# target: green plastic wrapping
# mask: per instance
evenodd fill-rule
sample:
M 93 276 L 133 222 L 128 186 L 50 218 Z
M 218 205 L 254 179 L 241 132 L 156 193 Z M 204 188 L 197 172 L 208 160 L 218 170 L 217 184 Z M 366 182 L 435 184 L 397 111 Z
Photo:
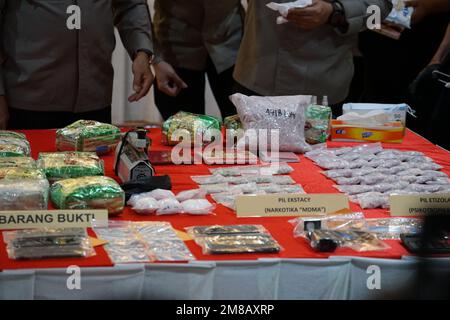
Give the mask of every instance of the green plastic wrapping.
M 309 105 L 306 110 L 305 135 L 305 139 L 309 144 L 313 144 L 324 143 L 328 138 L 330 134 L 330 123 L 332 116 L 332 111 L 330 107 L 317 105 Z
M 175 131 L 184 129 L 188 131 L 190 135 L 191 145 L 200 141 L 204 144 L 212 141 L 206 141 L 204 136 L 207 131 L 213 129 L 221 131 L 221 123 L 218 118 L 211 116 L 195 114 L 183 111 L 180 111 L 166 120 L 163 124 L 162 132 L 163 134 L 163 143 L 166 145 L 176 145 L 181 141 L 172 135 Z
M 36 168 L 36 163 L 34 159 L 30 157 L 0 157 L 0 168 L 11 168 L 15 167 L 26 168 Z
M 0 182 L 0 210 L 46 210 L 48 207 L 49 182 L 45 179 L 36 180 L 30 179 L 2 179 Z
M 113 215 L 121 213 L 124 207 L 125 197 L 125 193 L 114 179 L 103 176 L 89 176 L 78 178 L 61 180 L 53 184 L 50 189 L 51 200 L 56 207 L 60 209 L 107 209 L 109 214 Z
M 113 150 L 121 140 L 121 136 L 120 129 L 113 125 L 90 120 L 78 120 L 72 124 L 56 131 L 56 148 L 60 151 L 86 151 L 95 152 L 98 154 L 105 154 Z
M 100 176 L 104 175 L 104 165 L 102 160 L 93 152 L 58 152 L 54 153 L 39 153 L 38 166 L 44 171 L 48 179 L 53 182 L 58 180 L 72 178 L 87 176 Z
M 35 168 L 4 167 L 4 168 L 0 167 L 0 179 L 30 179 L 39 180 L 46 179 L 46 176 L 43 170 Z
M 13 157 L 30 156 L 31 152 L 31 148 L 29 143 L 24 135 L 20 133 L 9 131 L 0 130 L 0 157 Z
M 227 145 L 236 145 L 238 140 L 242 138 L 244 134 L 244 130 L 243 125 L 239 117 L 240 116 L 236 114 L 225 118 L 224 120 L 224 124 L 226 131 L 226 135 Z

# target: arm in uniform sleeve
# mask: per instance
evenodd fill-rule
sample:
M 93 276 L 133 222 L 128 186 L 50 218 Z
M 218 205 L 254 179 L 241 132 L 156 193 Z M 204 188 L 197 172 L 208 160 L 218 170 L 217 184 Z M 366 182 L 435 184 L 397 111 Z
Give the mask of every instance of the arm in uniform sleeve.
M 392 5 L 391 1 L 387 0 L 339 0 L 343 7 L 345 12 L 346 22 L 347 20 L 348 26 L 346 32 L 339 32 L 345 35 L 356 34 L 366 29 L 367 27 L 367 19 L 370 15 L 367 11 L 370 5 L 375 5 L 379 7 L 381 12 L 381 22 L 388 16 L 392 9 Z
M 153 46 L 151 18 L 146 0 L 113 0 L 114 22 L 115 26 L 117 27 L 122 41 L 131 59 L 133 60 L 138 51 L 143 51 L 150 55 L 154 52 Z
M 5 92 L 3 80 L 3 72 L 2 68 L 3 60 L 4 59 L 3 56 L 1 44 L 0 42 L 0 96 L 3 95 L 5 95 Z M 0 39 L 4 38 L 3 37 L 2 35 L 3 31 L 1 28 L 1 27 L 3 23 L 3 12 L 5 8 L 5 0 L 0 0 Z

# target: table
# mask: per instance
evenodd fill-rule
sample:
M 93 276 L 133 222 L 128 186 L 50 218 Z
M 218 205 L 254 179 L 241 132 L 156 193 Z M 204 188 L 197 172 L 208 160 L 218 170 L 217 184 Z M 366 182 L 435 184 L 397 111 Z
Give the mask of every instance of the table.
M 225 299 L 280 299 L 369 298 L 380 294 L 380 290 L 368 290 L 367 283 L 369 266 L 376 265 L 381 269 L 381 286 L 383 290 L 397 289 L 415 279 L 415 260 L 398 241 L 386 241 L 392 248 L 386 251 L 358 253 L 348 249 L 339 249 L 332 254 L 314 252 L 304 239 L 293 238 L 293 226 L 287 221 L 291 218 L 237 218 L 231 209 L 218 205 L 214 215 L 201 217 L 180 215 L 159 217 L 143 217 L 135 214 L 128 208 L 116 219 L 123 220 L 169 221 L 176 229 L 182 230 L 187 226 L 199 225 L 248 223 L 264 225 L 284 249 L 278 254 L 255 255 L 251 254 L 214 256 L 202 254 L 201 249 L 192 241 L 187 241 L 187 245 L 198 260 L 188 263 L 158 263 L 142 265 L 113 265 L 102 248 L 97 248 L 97 256 L 89 259 L 72 259 L 33 261 L 12 261 L 7 258 L 3 244 L 0 248 L 0 298 L 102 298 Z M 320 173 L 320 168 L 301 155 L 301 162 L 292 164 L 295 170 L 291 175 L 294 180 L 302 185 L 307 193 L 338 193 L 332 186 L 333 182 Z M 444 167 L 443 171 L 450 175 L 450 154 L 408 130 L 403 144 L 383 144 L 385 148 L 422 151 Z M 189 177 L 193 175 L 209 174 L 208 165 L 156 166 L 157 173 L 170 175 L 175 193 L 182 190 L 196 188 L 196 184 Z M 39 152 L 55 151 L 55 130 L 41 131 L 24 131 L 32 146 L 32 156 L 36 159 Z M 70 265 L 79 265 L 82 269 L 82 290 L 68 290 L 66 284 L 67 276 L 66 267 Z M 149 134 L 153 141 L 153 150 L 161 150 L 169 148 L 161 144 L 161 131 L 153 128 Z M 389 217 L 386 209 L 364 210 L 366 217 Z M 436 272 L 450 269 L 450 258 L 436 259 Z M 106 175 L 113 176 L 113 155 L 104 156 Z M 355 144 L 330 142 L 329 146 L 336 147 Z M 351 210 L 362 211 L 358 205 L 351 203 Z

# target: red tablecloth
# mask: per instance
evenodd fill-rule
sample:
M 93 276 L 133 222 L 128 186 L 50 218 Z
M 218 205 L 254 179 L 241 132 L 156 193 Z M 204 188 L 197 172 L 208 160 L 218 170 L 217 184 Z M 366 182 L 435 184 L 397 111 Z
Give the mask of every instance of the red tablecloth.
M 245 254 L 223 255 L 203 255 L 200 248 L 192 241 L 186 242 L 192 253 L 200 260 L 237 260 L 265 258 L 327 258 L 331 254 L 314 252 L 305 240 L 293 237 L 293 226 L 287 221 L 293 218 L 286 217 L 274 218 L 237 218 L 234 211 L 218 204 L 214 215 L 206 216 L 193 216 L 183 215 L 143 217 L 135 214 L 130 208 L 126 208 L 122 215 L 113 219 L 124 220 L 149 221 L 169 221 L 176 229 L 183 230 L 187 226 L 222 224 L 262 224 L 282 246 L 284 250 L 277 254 Z M 0 245 L 0 269 L 36 268 L 51 267 L 63 267 L 73 264 L 84 266 L 110 266 L 111 262 L 101 247 L 97 249 L 97 256 L 89 259 L 70 259 L 31 261 L 13 261 L 7 258 L 4 245 Z M 332 186 L 334 182 L 320 173 L 321 169 L 304 156 L 300 156 L 300 163 L 290 164 L 295 170 L 291 175 L 294 180 L 302 185 L 307 193 L 339 193 Z M 423 152 L 444 167 L 443 171 L 450 175 L 450 153 L 434 145 L 420 136 L 408 131 L 402 144 L 384 144 L 384 148 L 394 148 L 404 150 L 413 150 Z M 207 165 L 164 165 L 156 167 L 157 175 L 169 174 L 171 178 L 174 192 L 176 193 L 182 190 L 195 188 L 198 186 L 189 177 L 193 175 L 209 174 Z M 37 158 L 39 152 L 46 152 L 55 151 L 55 130 L 45 131 L 24 131 L 32 146 L 32 157 Z M 331 255 L 335 256 L 353 256 L 387 258 L 397 259 L 409 254 L 398 241 L 386 241 L 391 246 L 391 250 L 359 253 L 349 249 L 339 249 Z M 362 210 L 357 204 L 351 204 L 351 209 L 355 211 L 363 211 L 368 218 L 383 217 L 390 216 L 386 210 Z M 160 145 L 161 137 L 161 131 L 153 128 L 149 134 L 153 141 L 152 150 L 162 150 L 170 148 Z M 103 156 L 105 163 L 106 175 L 114 177 L 113 168 L 113 155 Z M 356 143 L 344 143 L 330 142 L 328 146 L 335 147 L 354 145 Z

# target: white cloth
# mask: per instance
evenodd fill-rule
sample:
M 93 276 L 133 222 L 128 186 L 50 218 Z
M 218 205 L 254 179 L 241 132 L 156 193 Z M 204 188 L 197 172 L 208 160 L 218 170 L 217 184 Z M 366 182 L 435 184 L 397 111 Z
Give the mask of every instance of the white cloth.
M 286 23 L 288 22 L 287 17 L 289 10 L 293 8 L 304 8 L 308 6 L 312 5 L 312 0 L 297 0 L 299 1 L 295 1 L 287 3 L 278 3 L 272 2 L 267 4 L 267 8 L 268 7 L 273 10 L 279 12 L 281 16 L 277 18 L 277 24 L 281 24 Z

